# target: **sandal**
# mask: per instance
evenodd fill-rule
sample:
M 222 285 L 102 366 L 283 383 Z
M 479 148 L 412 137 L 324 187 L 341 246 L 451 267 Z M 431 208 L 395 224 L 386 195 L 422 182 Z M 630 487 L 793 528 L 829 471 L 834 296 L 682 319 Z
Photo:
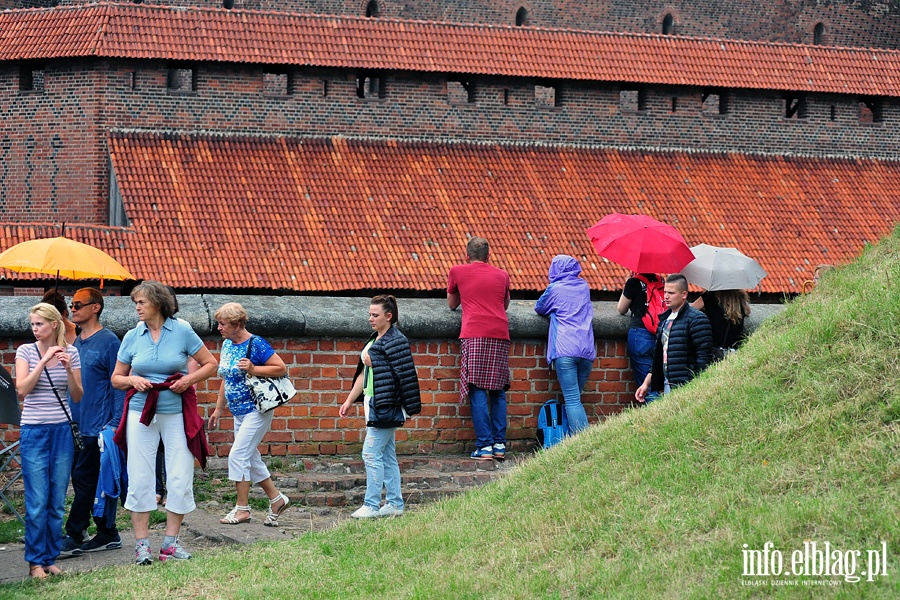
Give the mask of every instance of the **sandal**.
M 41 565 L 31 565 L 29 568 L 29 577 L 37 579 L 43 579 L 47 577 L 47 573 L 46 573 Z
M 279 495 L 269 501 L 269 509 L 265 520 L 263 524 L 266 526 L 274 527 L 278 526 L 278 517 L 287 509 L 291 502 L 289 498 L 282 493 L 279 493 Z M 282 500 L 282 505 L 276 510 L 273 509 L 273 505 Z
M 53 576 L 62 575 L 66 572 L 55 565 L 50 565 L 44 568 L 47 574 Z
M 226 516 L 218 521 L 222 524 L 227 524 L 232 525 L 250 522 L 251 520 L 251 506 L 242 506 L 236 505 Z M 238 512 L 246 512 L 248 516 L 240 518 L 236 517 Z

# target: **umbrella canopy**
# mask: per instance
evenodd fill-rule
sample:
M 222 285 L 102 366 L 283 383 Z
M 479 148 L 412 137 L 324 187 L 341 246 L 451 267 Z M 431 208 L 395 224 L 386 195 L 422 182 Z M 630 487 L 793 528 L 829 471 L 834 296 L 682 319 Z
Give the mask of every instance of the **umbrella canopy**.
M 17 244 L 0 253 L 0 267 L 17 272 L 29 272 L 42 273 L 76 279 L 105 279 L 122 280 L 135 278 L 127 269 L 103 251 L 88 245 L 63 237 L 55 237 L 28 241 Z
M 678 272 L 695 258 L 681 234 L 672 226 L 661 222 L 646 215 L 627 215 L 615 213 L 605 217 L 586 231 L 598 255 L 638 273 L 673 273 Z
M 736 289 L 751 289 L 756 287 L 767 274 L 757 261 L 743 254 L 735 248 L 719 247 L 703 244 L 691 248 L 696 258 L 682 270 L 682 274 L 692 283 L 709 291 Z

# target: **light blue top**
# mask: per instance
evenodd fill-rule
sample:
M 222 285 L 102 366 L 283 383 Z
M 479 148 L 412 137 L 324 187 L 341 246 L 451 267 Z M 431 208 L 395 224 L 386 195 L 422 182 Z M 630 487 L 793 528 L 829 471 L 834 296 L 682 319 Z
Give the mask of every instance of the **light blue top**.
M 253 336 L 248 340 L 239 344 L 234 344 L 228 339 L 224 340 L 220 354 L 218 373 L 224 382 L 225 397 L 230 411 L 233 415 L 238 416 L 246 415 L 256 409 L 250 390 L 246 382 L 246 372 L 237 368 L 238 361 L 247 356 L 248 343 L 252 340 L 250 359 L 253 364 L 259 366 L 264 365 L 275 352 L 269 343 L 264 338 Z
M 203 342 L 186 321 L 169 317 L 163 324 L 158 342 L 154 343 L 146 325 L 142 322 L 124 335 L 117 357 L 118 361 L 131 366 L 133 375 L 143 377 L 154 383 L 161 383 L 178 371 L 187 376 L 187 360 L 203 348 Z M 162 390 L 159 395 L 156 413 L 161 414 L 178 414 L 182 412 L 182 401 L 180 395 L 168 390 Z M 136 392 L 129 402 L 129 410 L 142 412 L 148 392 Z

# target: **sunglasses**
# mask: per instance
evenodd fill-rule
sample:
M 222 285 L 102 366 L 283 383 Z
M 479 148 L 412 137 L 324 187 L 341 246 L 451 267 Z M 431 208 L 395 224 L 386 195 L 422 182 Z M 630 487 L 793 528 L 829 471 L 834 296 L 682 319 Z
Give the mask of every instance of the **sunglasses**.
M 94 302 L 89 302 L 85 303 L 77 302 L 78 301 L 70 303 L 70 308 L 75 311 L 79 310 L 85 306 L 96 304 L 98 303 Z

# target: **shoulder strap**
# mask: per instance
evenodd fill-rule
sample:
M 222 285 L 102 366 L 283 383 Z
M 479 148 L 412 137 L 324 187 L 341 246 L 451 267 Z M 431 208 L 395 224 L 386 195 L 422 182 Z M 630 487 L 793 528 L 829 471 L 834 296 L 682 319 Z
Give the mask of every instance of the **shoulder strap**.
M 249 359 L 251 354 L 253 339 L 255 336 L 251 335 L 251 337 L 248 342 L 248 345 L 246 354 L 245 358 Z
M 47 378 L 50 384 L 51 388 L 66 416 L 69 423 L 72 423 L 72 419 L 68 410 L 65 404 L 62 400 L 50 376 L 49 371 L 45 368 L 43 371 Z M 38 355 L 40 356 L 39 351 L 35 343 L 35 347 L 38 351 Z

